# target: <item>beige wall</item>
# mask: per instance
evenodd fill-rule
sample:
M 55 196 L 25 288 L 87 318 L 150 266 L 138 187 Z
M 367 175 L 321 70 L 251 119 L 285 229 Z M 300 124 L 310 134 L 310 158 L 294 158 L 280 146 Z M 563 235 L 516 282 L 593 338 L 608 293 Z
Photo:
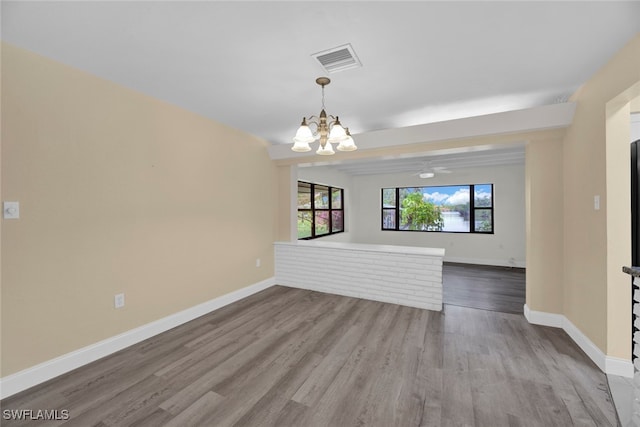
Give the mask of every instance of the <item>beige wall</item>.
M 21 219 L 2 221 L 2 377 L 273 276 L 273 246 L 277 225 L 278 174 L 263 141 L 184 110 L 9 45 L 2 44 L 2 199 L 20 201 Z M 122 292 L 126 294 L 126 307 L 116 310 L 113 306 L 114 294 Z M 261 258 L 262 267 L 256 269 L 256 258 Z
M 629 337 L 632 329 L 629 320 L 631 316 L 631 277 L 621 272 L 621 265 L 630 265 L 631 255 L 631 202 L 630 167 L 618 167 L 623 164 L 630 165 L 631 117 L 629 102 L 624 102 L 620 105 L 613 101 L 607 104 L 606 131 L 606 163 L 607 195 L 606 202 L 607 222 L 607 351 L 612 355 L 620 357 L 631 355 L 631 346 Z
M 628 206 L 628 180 L 624 183 L 624 173 L 616 173 L 613 169 L 622 168 L 629 169 L 628 138 L 626 148 L 607 146 L 613 142 L 609 140 L 606 127 L 607 103 L 640 81 L 640 34 L 613 57 L 609 63 L 584 85 L 574 97 L 577 107 L 573 123 L 568 129 L 563 146 L 564 218 L 564 314 L 592 341 L 608 355 L 628 359 L 630 355 L 630 289 L 628 281 L 620 271 L 621 266 L 630 262 L 628 215 L 623 212 Z M 594 210 L 594 195 L 601 195 L 601 210 Z M 622 287 L 623 291 L 608 291 L 614 287 Z
M 531 310 L 558 314 L 563 313 L 563 229 L 562 142 L 560 138 L 530 142 L 526 148 L 526 180 L 525 184 L 526 210 L 526 304 Z
M 278 206 L 277 241 L 289 241 L 298 237 L 293 231 L 296 220 L 293 216 L 293 205 L 297 192 L 296 175 L 296 166 L 282 166 L 277 168 L 279 193 Z

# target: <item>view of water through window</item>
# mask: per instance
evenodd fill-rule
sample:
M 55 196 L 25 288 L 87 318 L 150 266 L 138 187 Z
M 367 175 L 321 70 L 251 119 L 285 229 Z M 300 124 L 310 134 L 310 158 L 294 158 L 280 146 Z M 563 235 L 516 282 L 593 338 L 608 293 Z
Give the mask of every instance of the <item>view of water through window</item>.
M 463 185 L 420 187 L 390 188 L 382 189 L 382 230 L 411 231 L 427 231 L 489 233 L 493 233 L 493 184 L 477 184 L 475 185 Z

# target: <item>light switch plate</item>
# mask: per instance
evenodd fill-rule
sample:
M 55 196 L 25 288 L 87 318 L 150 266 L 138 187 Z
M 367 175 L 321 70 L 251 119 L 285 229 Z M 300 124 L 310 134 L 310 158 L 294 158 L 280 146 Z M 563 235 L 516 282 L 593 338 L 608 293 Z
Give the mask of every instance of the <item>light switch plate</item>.
M 19 217 L 19 202 L 13 202 L 5 201 L 3 204 L 3 218 L 6 219 L 18 219 Z
M 116 309 L 124 307 L 125 303 L 125 297 L 124 293 L 119 293 L 121 294 L 116 294 L 114 297 L 114 306 Z

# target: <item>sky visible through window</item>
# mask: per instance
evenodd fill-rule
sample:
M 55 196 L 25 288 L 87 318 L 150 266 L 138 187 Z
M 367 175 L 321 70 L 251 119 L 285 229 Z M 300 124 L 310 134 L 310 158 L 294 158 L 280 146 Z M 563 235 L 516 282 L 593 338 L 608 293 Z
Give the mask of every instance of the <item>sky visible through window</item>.
M 464 204 L 469 202 L 469 186 L 463 185 L 465 186 L 452 186 L 430 187 L 423 187 L 422 189 L 425 199 L 439 206 Z M 491 198 L 491 185 L 487 184 L 488 185 L 475 185 L 475 198 L 477 202 L 478 199 Z
M 468 185 L 458 186 L 423 187 L 422 192 L 425 199 L 441 208 L 443 219 L 443 223 L 442 231 L 454 231 L 468 232 L 470 228 L 469 225 L 469 219 L 470 189 Z M 476 206 L 491 206 L 492 191 L 491 185 L 474 185 L 474 201 Z M 479 227 L 478 223 L 475 227 Z
M 469 232 L 469 218 L 460 207 L 463 206 L 469 206 L 470 196 L 470 191 L 469 186 L 449 186 L 445 187 L 423 187 L 422 192 L 425 199 L 441 208 L 443 224 L 442 231 L 465 232 Z M 467 207 L 466 212 L 469 212 Z

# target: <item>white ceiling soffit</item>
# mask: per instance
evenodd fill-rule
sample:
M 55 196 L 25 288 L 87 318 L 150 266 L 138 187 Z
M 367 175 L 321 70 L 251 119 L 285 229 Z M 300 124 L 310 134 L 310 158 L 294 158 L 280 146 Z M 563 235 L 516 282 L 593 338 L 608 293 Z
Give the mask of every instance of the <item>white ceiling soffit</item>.
M 312 55 L 328 73 L 332 73 L 346 70 L 361 67 L 362 65 L 351 45 L 352 44 L 346 44 L 334 48 L 316 53 Z
M 564 103 L 526 109 L 453 120 L 401 128 L 377 131 L 353 135 L 359 150 L 373 149 L 411 144 L 418 144 L 466 138 L 514 133 L 520 133 L 568 127 L 572 122 L 576 107 L 575 103 Z M 291 144 L 285 145 L 275 145 L 268 147 L 270 157 L 275 160 L 281 159 L 309 157 L 310 153 L 300 153 L 291 151 Z
M 420 156 L 408 158 L 380 159 L 363 161 L 359 160 L 348 160 L 326 166 L 343 173 L 354 176 L 386 174 L 403 174 L 412 175 L 427 169 L 434 170 L 437 176 L 439 168 L 444 168 L 454 173 L 463 169 L 515 165 L 523 165 L 525 161 L 525 149 L 524 144 L 516 144 L 508 148 L 455 153 L 451 154 L 440 154 L 436 153 L 426 156 Z

